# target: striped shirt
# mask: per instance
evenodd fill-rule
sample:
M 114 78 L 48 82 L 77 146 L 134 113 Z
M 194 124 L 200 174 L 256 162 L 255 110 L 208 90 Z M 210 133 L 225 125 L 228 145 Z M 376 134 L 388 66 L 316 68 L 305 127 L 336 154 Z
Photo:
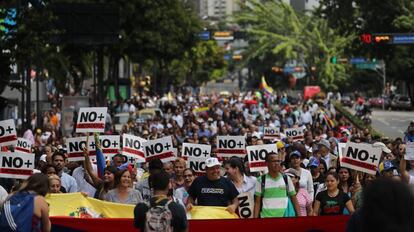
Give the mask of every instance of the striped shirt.
M 264 192 L 262 209 L 260 213 L 261 218 L 272 217 L 283 217 L 288 205 L 288 198 L 286 192 L 286 185 L 283 178 L 282 174 L 279 174 L 277 178 L 273 178 L 268 174 L 266 174 L 265 188 Z M 255 195 L 261 197 L 262 191 L 261 183 L 263 176 L 262 176 L 257 179 Z M 289 176 L 287 176 L 287 180 L 289 185 L 289 195 L 292 196 L 296 195 L 295 189 L 291 180 Z

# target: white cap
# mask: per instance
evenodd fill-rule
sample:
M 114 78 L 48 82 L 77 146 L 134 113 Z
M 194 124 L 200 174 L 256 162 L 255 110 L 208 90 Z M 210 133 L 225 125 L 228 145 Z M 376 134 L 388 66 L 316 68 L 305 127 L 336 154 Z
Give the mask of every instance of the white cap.
M 48 162 L 46 160 L 47 155 L 46 157 L 46 154 L 42 154 L 44 155 L 41 155 L 39 160 L 44 162 Z
M 209 158 L 205 161 L 206 167 L 210 168 L 218 165 L 221 166 L 221 164 L 218 160 L 217 158 L 213 157 L 211 158 Z

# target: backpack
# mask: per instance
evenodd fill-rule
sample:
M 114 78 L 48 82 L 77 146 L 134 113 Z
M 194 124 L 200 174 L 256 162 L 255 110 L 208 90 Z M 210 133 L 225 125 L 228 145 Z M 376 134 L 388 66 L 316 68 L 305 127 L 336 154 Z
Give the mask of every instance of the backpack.
M 28 192 L 18 192 L 7 199 L 3 204 L 0 211 L 0 231 L 4 232 L 15 231 L 21 231 L 25 232 L 28 231 L 32 231 L 32 221 L 34 206 L 34 199 L 35 195 Z
M 144 229 L 144 232 L 173 232 L 172 221 L 172 213 L 169 208 L 169 204 L 172 202 L 171 200 L 164 204 L 165 205 L 160 205 L 150 206 L 149 210 L 146 213 L 146 217 Z

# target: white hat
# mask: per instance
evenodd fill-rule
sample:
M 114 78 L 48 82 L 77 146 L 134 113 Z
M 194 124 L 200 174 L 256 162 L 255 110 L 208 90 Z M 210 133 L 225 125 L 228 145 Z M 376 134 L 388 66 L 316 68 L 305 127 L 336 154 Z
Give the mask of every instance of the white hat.
M 221 164 L 218 160 L 217 158 L 213 157 L 211 158 L 209 158 L 205 161 L 206 167 L 210 168 L 218 165 L 221 166 Z
M 391 153 L 391 151 L 384 143 L 380 142 L 375 142 L 373 145 L 373 147 L 379 147 L 383 150 L 381 151 L 388 154 L 389 153 Z
M 46 160 L 47 155 L 46 154 L 42 154 L 44 155 L 41 155 L 39 160 L 44 162 L 48 162 Z

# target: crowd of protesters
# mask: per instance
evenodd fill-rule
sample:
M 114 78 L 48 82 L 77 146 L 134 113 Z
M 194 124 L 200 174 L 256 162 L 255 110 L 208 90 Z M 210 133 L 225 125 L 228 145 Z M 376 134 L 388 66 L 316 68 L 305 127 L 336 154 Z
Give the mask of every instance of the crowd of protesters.
M 263 95 L 259 92 L 231 93 L 196 95 L 188 91 L 183 91 L 161 97 L 138 94 L 125 101 L 108 102 L 109 115 L 113 118 L 116 113 L 129 112 L 130 118 L 120 131 L 116 131 L 112 119 L 108 118 L 105 134 L 132 134 L 148 140 L 171 136 L 178 158 L 174 162 L 163 163 L 158 158 L 146 163 L 129 163 L 125 156 L 118 154 L 108 160 L 103 179 L 97 176 L 96 168 L 85 151 L 85 162 L 67 162 L 65 139 L 77 135 L 74 133 L 67 135 L 61 133 L 61 115 L 58 103 L 50 113 L 44 115 L 42 128 L 36 126 L 34 117 L 32 125 L 35 130 L 28 129 L 22 132 L 21 136 L 33 142 L 33 151 L 36 156 L 36 172 L 40 172 L 48 176 L 49 193 L 62 193 L 81 192 L 86 196 L 113 202 L 138 205 L 139 209 L 148 210 L 141 202 L 162 202 L 174 201 L 176 205 L 169 206 L 174 215 L 184 218 L 181 209 L 191 210 L 194 205 L 215 206 L 222 206 L 232 213 L 237 213 L 238 203 L 237 196 L 242 193 L 248 193 L 255 197 L 254 217 L 287 217 L 288 208 L 292 206 L 294 216 L 307 216 L 352 214 L 363 205 L 363 191 L 375 178 L 387 178 L 414 185 L 414 162 L 404 160 L 405 143 L 414 141 L 414 120 L 408 127 L 405 135 L 393 140 L 383 137 L 373 137 L 368 129 L 360 129 L 353 126 L 344 116 L 337 113 L 329 99 L 311 100 L 293 99 L 285 94 Z M 266 144 L 275 144 L 279 153 L 270 153 L 266 158 L 268 173 L 251 172 L 246 160 L 238 157 L 222 158 L 216 156 L 216 142 L 219 135 L 240 135 L 246 137 L 246 146 Z M 341 166 L 339 159 L 339 144 L 348 142 L 369 143 L 381 148 L 382 154 L 379 167 L 376 175 L 363 174 Z M 186 161 L 181 158 L 182 143 L 191 143 L 211 145 L 211 158 L 207 158 L 205 175 L 196 177 L 194 170 L 187 168 Z M 3 201 L 9 192 L 20 191 L 22 184 L 15 180 L 0 178 L 0 193 Z M 285 128 L 300 127 L 304 129 L 304 141 L 294 142 L 283 133 Z M 277 140 L 264 140 L 263 135 L 263 127 L 279 127 L 281 138 Z M 141 120 L 136 112 L 149 108 L 158 108 L 162 112 L 147 120 Z M 174 225 L 184 229 L 186 224 L 175 220 Z M 136 211 L 136 217 L 142 218 L 146 216 Z M 165 174 L 169 177 L 168 183 L 164 182 Z M 145 227 L 138 221 L 137 227 Z

